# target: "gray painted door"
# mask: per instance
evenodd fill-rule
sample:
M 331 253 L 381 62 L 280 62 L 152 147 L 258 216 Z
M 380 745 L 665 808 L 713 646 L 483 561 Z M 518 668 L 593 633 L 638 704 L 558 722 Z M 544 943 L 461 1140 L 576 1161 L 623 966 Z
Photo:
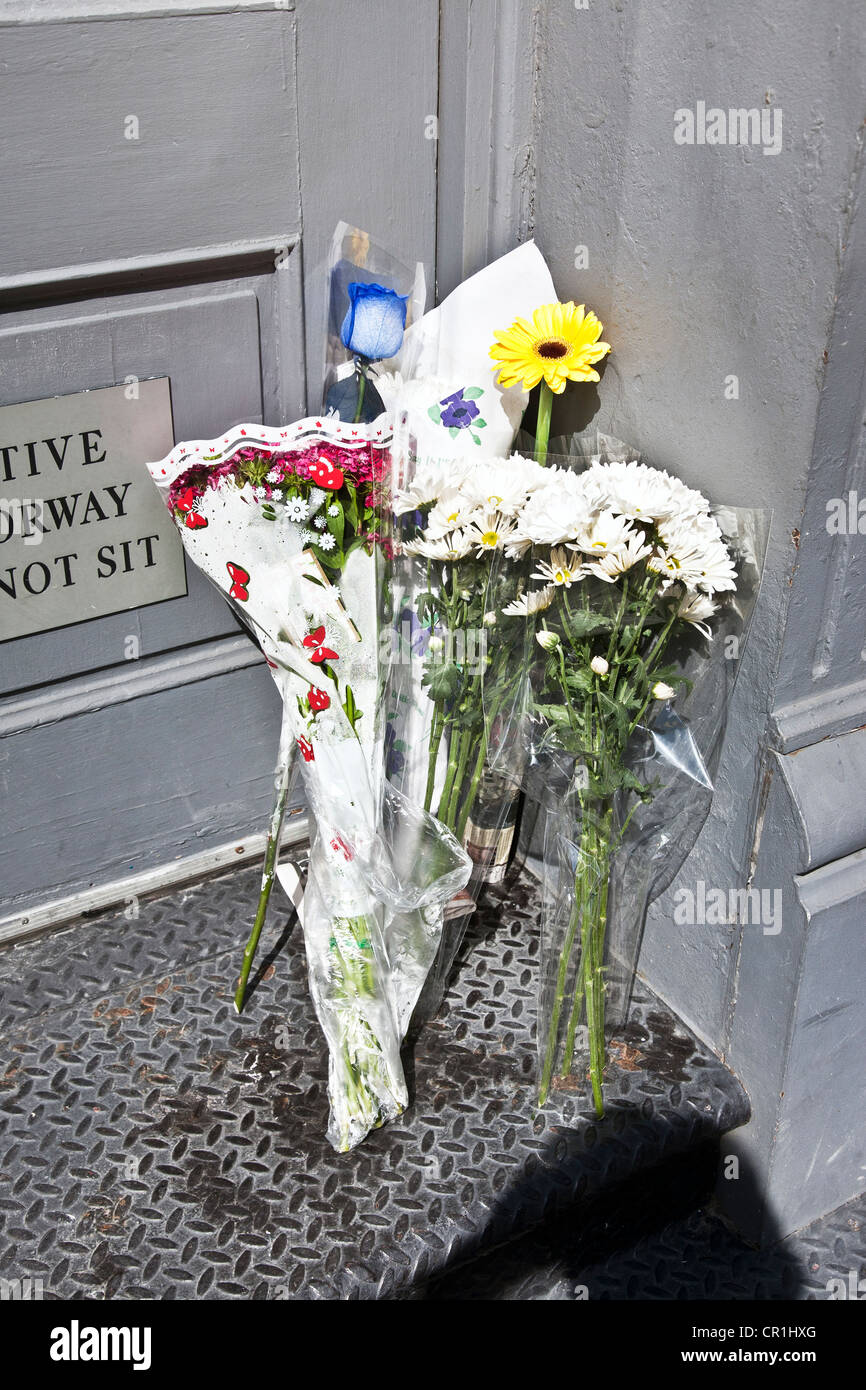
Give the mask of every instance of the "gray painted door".
M 435 7 L 407 7 L 397 0 L 278 3 L 144 3 L 140 0 L 45 0 L 38 6 L 8 0 L 0 6 L 4 213 L 0 237 L 0 406 L 159 378 L 170 382 L 174 438 L 211 437 L 240 419 L 276 424 L 318 407 L 322 369 L 322 265 L 333 227 L 341 217 L 361 225 L 407 260 L 424 259 L 431 284 L 435 238 L 435 141 L 429 138 L 437 107 L 438 19 Z M 41 924 L 40 907 L 66 898 L 69 913 L 122 883 L 138 888 L 255 850 L 270 802 L 279 708 L 266 667 L 220 597 L 189 567 L 187 596 L 0 643 L 0 937 Z

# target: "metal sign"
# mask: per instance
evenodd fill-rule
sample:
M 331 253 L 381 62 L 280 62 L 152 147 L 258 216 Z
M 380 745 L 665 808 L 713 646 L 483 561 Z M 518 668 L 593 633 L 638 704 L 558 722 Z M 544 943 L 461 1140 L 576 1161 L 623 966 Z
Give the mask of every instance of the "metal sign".
M 185 595 L 187 591 L 183 549 L 174 525 L 145 468 L 145 462 L 165 456 L 173 444 L 169 380 L 161 378 L 0 408 L 0 641 L 23 637 Z

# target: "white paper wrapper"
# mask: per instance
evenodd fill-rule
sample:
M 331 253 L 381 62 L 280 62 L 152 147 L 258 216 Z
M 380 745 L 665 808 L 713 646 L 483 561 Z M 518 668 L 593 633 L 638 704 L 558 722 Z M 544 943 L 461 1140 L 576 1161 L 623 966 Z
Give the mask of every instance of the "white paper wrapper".
M 283 702 L 284 748 L 296 744 L 308 802 L 316 822 L 305 902 L 304 925 L 311 991 L 329 1047 L 330 1141 L 340 1150 L 354 1147 L 371 1128 L 398 1114 L 407 1102 L 399 1049 L 406 1024 L 437 946 L 438 907 L 468 878 L 469 864 L 454 840 L 430 817 L 403 807 L 392 788 L 383 799 L 383 733 L 378 629 L 380 568 L 377 542 L 352 549 L 338 574 L 326 570 L 315 552 L 317 518 L 330 517 L 350 469 L 389 442 L 387 422 L 357 427 L 319 418 L 278 430 L 241 425 L 220 440 L 183 444 L 149 469 L 177 519 L 186 550 L 255 635 L 269 663 Z M 290 502 L 273 488 L 237 482 L 225 472 L 243 450 L 270 454 L 270 462 L 306 459 L 305 516 L 293 521 Z

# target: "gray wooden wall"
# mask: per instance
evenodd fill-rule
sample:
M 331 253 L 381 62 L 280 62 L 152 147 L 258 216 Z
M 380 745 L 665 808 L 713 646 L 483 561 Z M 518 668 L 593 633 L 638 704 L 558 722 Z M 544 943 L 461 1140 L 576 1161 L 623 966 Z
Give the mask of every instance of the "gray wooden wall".
M 732 1182 L 726 1195 L 744 1223 L 769 1226 L 773 1208 L 786 1230 L 860 1191 L 866 1105 L 855 1072 L 866 1022 L 863 849 L 865 844 L 863 781 L 853 773 L 852 731 L 866 723 L 864 537 L 827 535 L 826 500 L 854 488 L 866 495 L 862 217 L 855 209 L 864 113 L 864 26 L 861 6 L 799 0 L 714 6 L 698 0 L 648 5 L 550 0 L 524 21 L 534 42 L 539 74 L 525 140 L 533 168 L 529 225 L 549 259 L 560 297 L 589 303 L 601 317 L 613 351 L 598 390 L 572 393 L 557 422 L 571 429 L 591 423 L 625 438 L 716 500 L 772 509 L 773 529 L 764 590 L 736 693 L 712 816 L 676 884 L 650 913 L 641 959 L 643 975 L 745 1079 L 758 1116 L 741 1144 L 742 1159 L 762 1175 L 761 1209 Z M 734 920 L 722 925 L 679 925 L 673 917 L 677 891 L 701 882 L 727 890 L 750 883 L 783 894 L 783 926 L 778 936 Z M 782 149 L 766 156 L 759 146 L 676 144 L 674 112 L 709 107 L 781 111 Z M 811 746 L 808 777 L 788 768 Z
M 359 224 L 409 262 L 423 259 L 432 284 L 435 249 L 436 142 L 427 133 L 438 108 L 438 18 L 435 7 L 380 0 L 370 3 L 146 3 L 142 0 L 5 0 L 0 6 L 3 214 L 0 242 L 0 405 L 158 376 L 170 377 L 175 438 L 212 437 L 240 419 L 276 424 L 318 407 L 321 387 L 323 282 L 316 276 L 338 219 Z M 221 598 L 188 566 L 188 597 L 0 645 L 0 918 L 28 918 L 39 905 L 174 864 L 255 836 L 268 817 L 278 730 L 278 703 L 269 674 Z M 139 659 L 127 661 L 129 636 L 138 638 Z

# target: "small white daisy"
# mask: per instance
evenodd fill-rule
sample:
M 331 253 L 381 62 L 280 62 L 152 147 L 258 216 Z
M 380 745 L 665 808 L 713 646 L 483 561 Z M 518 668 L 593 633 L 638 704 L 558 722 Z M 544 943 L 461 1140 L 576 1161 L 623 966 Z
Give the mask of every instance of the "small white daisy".
M 320 515 L 316 517 L 314 521 L 314 525 L 320 530 L 324 529 L 326 525 L 326 518 Z
M 333 550 L 336 544 L 334 535 L 325 532 L 318 537 L 318 545 L 322 550 L 327 552 Z
M 564 547 L 554 547 L 551 551 L 549 562 L 540 562 L 532 578 L 542 580 L 546 586 L 569 587 L 583 578 L 587 570 L 581 563 L 581 556 L 575 551 L 567 552 Z
M 332 517 L 336 517 L 340 515 L 341 508 L 336 503 L 328 507 L 328 515 Z
M 282 472 L 278 469 L 275 468 L 270 470 L 266 476 L 266 480 L 270 483 L 275 484 L 279 484 L 282 480 Z
M 315 533 L 306 528 L 301 531 L 300 538 L 302 545 L 307 545 L 314 542 L 318 539 Z
M 266 489 L 261 486 L 253 487 L 253 496 L 258 501 L 263 501 L 267 499 L 268 495 Z
M 537 591 L 528 591 L 505 606 L 502 611 L 504 616 L 528 616 L 551 607 L 555 592 L 554 584 L 550 584 Z
M 307 503 L 302 497 L 294 496 L 287 499 L 286 504 L 288 517 L 291 522 L 299 523 L 307 520 L 309 513 L 309 508 Z

